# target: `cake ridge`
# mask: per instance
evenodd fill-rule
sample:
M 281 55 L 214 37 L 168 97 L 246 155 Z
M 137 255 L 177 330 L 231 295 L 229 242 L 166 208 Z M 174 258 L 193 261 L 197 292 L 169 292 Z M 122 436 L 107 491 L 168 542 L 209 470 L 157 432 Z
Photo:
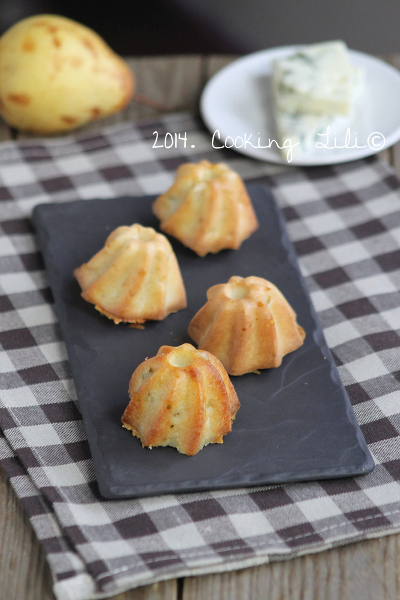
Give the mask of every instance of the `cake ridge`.
M 167 238 L 150 227 L 145 227 L 139 224 L 117 227 L 108 237 L 103 248 L 87 262 L 73 272 L 82 290 L 82 298 L 95 305 L 97 310 L 117 323 L 123 322 L 142 323 L 149 319 L 162 320 L 169 314 L 186 307 L 186 294 L 177 259 Z
M 130 401 L 122 417 L 123 426 L 142 441 L 142 446 L 174 446 L 180 452 L 190 456 L 196 454 L 202 447 L 211 443 L 222 443 L 224 435 L 231 431 L 232 423 L 240 404 L 232 384 L 222 364 L 216 357 L 205 351 L 196 350 L 191 344 L 184 344 L 178 347 L 162 346 L 155 357 L 146 360 L 138 366 L 132 376 L 129 386 Z
M 219 358 L 230 375 L 240 375 L 268 368 L 279 367 L 284 356 L 300 347 L 306 334 L 296 321 L 296 314 L 279 289 L 272 283 L 262 278 L 251 276 L 244 278 L 233 275 L 226 284 L 217 284 L 207 291 L 207 301 L 193 317 L 188 328 L 189 336 L 198 344 L 198 348 L 206 350 Z
M 251 235 L 258 227 L 258 222 L 250 199 L 240 176 L 223 163 L 213 164 L 206 160 L 196 163 L 184 163 L 178 168 L 173 185 L 163 194 L 157 198 L 153 205 L 153 212 L 161 221 L 161 229 L 167 233 L 174 236 L 200 256 L 205 256 L 208 252 L 215 253 L 223 249 L 238 249 L 243 241 Z

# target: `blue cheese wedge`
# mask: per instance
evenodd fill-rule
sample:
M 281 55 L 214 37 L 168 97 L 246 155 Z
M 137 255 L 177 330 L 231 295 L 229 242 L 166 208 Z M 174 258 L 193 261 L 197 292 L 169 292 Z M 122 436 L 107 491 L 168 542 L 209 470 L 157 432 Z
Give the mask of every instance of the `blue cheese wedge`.
M 326 133 L 328 126 L 332 126 L 339 116 L 350 115 L 356 93 L 361 88 L 362 72 L 349 62 L 347 46 L 341 40 L 308 46 L 284 59 L 274 61 L 272 77 L 275 117 L 281 153 L 289 162 L 295 155 L 307 150 L 322 138 L 318 135 Z
M 279 110 L 293 114 L 297 112 L 327 115 L 336 114 L 347 114 L 350 110 L 353 92 L 353 80 L 352 67 L 348 58 L 347 46 L 341 41 L 334 41 L 311 45 L 286 58 L 274 62 L 272 78 L 276 105 Z

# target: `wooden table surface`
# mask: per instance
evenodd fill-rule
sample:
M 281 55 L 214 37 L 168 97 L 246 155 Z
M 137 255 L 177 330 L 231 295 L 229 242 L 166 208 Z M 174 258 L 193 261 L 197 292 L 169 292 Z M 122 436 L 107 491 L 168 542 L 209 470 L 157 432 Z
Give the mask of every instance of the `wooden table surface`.
M 114 600 L 400 600 L 400 534 L 395 534 L 285 561 L 226 573 L 172 580 L 142 587 L 114 596 Z M 23 509 L 4 474 L 0 471 L 0 600 L 54 600 L 50 573 L 44 555 Z M 235 58 L 231 56 L 207 56 L 156 57 L 128 59 L 137 81 L 137 92 L 176 111 L 197 110 L 200 93 L 206 81 L 216 72 Z M 162 106 L 156 108 L 133 101 L 124 111 L 112 117 L 95 122 L 84 128 L 84 131 L 93 131 L 110 124 L 128 120 L 134 121 L 155 117 L 163 112 Z M 382 158 L 392 164 L 400 176 L 400 143 L 381 153 Z M 0 141 L 29 137 L 12 130 L 0 118 Z M 384 58 L 400 70 L 400 54 Z

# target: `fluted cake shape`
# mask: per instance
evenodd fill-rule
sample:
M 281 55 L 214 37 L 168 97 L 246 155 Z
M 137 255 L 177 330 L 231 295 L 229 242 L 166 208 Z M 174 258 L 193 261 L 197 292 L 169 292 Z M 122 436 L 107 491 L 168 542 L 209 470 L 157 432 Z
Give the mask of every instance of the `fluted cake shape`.
M 258 222 L 250 199 L 240 176 L 223 163 L 212 164 L 205 159 L 197 164 L 187 163 L 180 166 L 177 171 L 175 181 L 171 188 L 157 199 L 153 205 L 153 211 L 160 220 L 162 230 L 178 239 L 185 245 L 201 256 L 218 252 L 223 249 L 238 249 L 244 240 L 250 236 L 258 227 Z
M 178 347 L 162 346 L 155 357 L 146 360 L 140 364 L 133 374 L 129 386 L 130 401 L 122 417 L 123 426 L 128 429 L 141 440 L 143 447 L 170 446 L 187 455 L 194 455 L 206 445 L 212 443 L 222 443 L 224 435 L 232 430 L 232 422 L 240 405 L 233 386 L 221 362 L 214 356 L 208 352 L 196 350 L 191 344 L 184 344 Z
M 305 337 L 305 331 L 296 323 L 296 313 L 276 286 L 263 278 L 252 276 L 245 278 L 234 276 L 225 284 L 219 284 L 210 288 L 207 293 L 207 303 L 199 310 L 190 323 L 188 330 L 189 335 L 198 345 L 199 349 L 205 350 L 217 356 L 230 375 L 240 375 L 267 368 L 279 367 L 284 356 L 300 347 Z
M 94 305 L 96 309 L 116 323 L 124 322 L 141 323 L 147 320 L 162 320 L 169 314 L 186 307 L 186 294 L 177 260 L 172 248 L 165 236 L 156 232 L 153 228 L 134 224 L 130 226 L 120 226 L 109 235 L 103 248 L 87 262 L 73 272 L 81 287 L 83 298 Z

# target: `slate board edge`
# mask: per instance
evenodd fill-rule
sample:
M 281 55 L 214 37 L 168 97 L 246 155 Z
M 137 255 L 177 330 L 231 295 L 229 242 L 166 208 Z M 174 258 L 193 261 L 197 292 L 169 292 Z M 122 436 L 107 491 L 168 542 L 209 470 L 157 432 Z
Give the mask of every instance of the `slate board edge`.
M 354 426 L 356 433 L 357 439 L 366 456 L 363 473 L 371 472 L 375 468 L 375 463 L 364 438 L 357 420 L 347 392 L 340 378 L 339 373 L 331 352 L 328 346 L 320 323 L 318 318 L 303 276 L 301 273 L 294 247 L 288 235 L 285 223 L 280 211 L 275 200 L 273 204 L 280 227 L 281 231 L 281 243 L 286 249 L 289 261 L 299 274 L 300 284 L 309 304 L 310 313 L 315 324 L 315 328 L 313 332 L 314 340 L 329 361 L 331 367 L 330 374 L 332 379 L 340 388 L 345 398 L 348 416 L 350 421 Z M 249 185 L 247 188 L 251 190 L 253 186 Z
M 349 398 L 340 378 L 332 356 L 327 344 L 308 291 L 298 265 L 296 253 L 287 233 L 285 223 L 275 200 L 271 204 L 274 209 L 280 228 L 281 242 L 285 249 L 290 263 L 298 273 L 302 290 L 307 300 L 315 328 L 313 334 L 315 342 L 331 365 L 330 374 L 333 381 L 341 390 L 345 399 L 347 413 L 349 420 L 354 427 L 357 440 L 365 456 L 365 462 L 361 465 L 330 469 L 320 469 L 309 471 L 303 476 L 295 472 L 287 472 L 272 476 L 248 476 L 247 481 L 244 476 L 240 482 L 228 481 L 215 487 L 215 480 L 189 480 L 179 483 L 171 482 L 170 486 L 164 482 L 159 486 L 155 483 L 140 486 L 102 485 L 102 478 L 97 479 L 101 496 L 110 499 L 151 496 L 182 491 L 186 493 L 211 489 L 227 489 L 242 488 L 247 486 L 264 485 L 345 477 L 365 474 L 372 471 L 375 465 L 357 421 Z M 84 402 L 79 404 L 86 429 L 91 432 L 88 437 L 91 454 L 95 457 L 96 469 L 102 471 L 105 480 L 110 480 L 109 475 L 101 459 L 102 453 L 97 440 L 97 433 L 89 417 L 89 407 Z M 36 206 L 33 211 L 32 220 L 39 239 L 40 248 L 45 247 L 48 239 L 39 223 L 54 208 L 59 209 L 61 204 L 70 207 L 92 200 L 77 200 L 70 202 L 41 204 Z M 250 193 L 272 195 L 267 186 L 252 184 L 247 186 Z M 84 379 L 81 375 L 78 366 L 78 360 L 69 355 L 73 376 L 78 379 L 84 384 Z M 55 297 L 55 310 L 57 315 L 61 313 L 66 314 L 66 306 Z M 156 196 L 146 196 L 144 197 L 132 197 L 132 201 L 152 201 Z M 44 258 L 46 270 L 50 273 L 56 268 Z M 69 340 L 68 328 L 61 327 L 64 340 Z M 102 199 L 101 202 L 111 201 L 116 199 Z

